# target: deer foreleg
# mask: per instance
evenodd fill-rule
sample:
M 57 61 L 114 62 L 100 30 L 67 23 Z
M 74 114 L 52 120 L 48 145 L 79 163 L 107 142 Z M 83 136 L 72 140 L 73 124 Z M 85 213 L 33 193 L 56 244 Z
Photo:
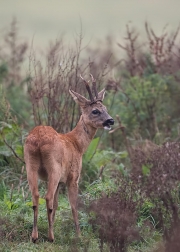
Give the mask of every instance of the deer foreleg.
M 68 185 L 68 196 L 71 207 L 73 217 L 75 225 L 75 227 L 78 237 L 80 234 L 80 230 L 78 216 L 77 205 L 78 189 L 78 182 L 74 181 L 71 181 Z

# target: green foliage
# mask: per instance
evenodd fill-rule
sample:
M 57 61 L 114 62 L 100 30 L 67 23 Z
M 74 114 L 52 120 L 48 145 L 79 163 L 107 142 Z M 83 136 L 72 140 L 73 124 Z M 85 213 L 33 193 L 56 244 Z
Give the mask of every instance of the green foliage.
M 95 153 L 98 146 L 99 142 L 100 139 L 98 138 L 94 138 L 91 142 L 83 157 L 83 162 L 86 163 L 90 162 L 93 157 L 93 156 Z
M 1 84 L 3 80 L 4 80 L 8 73 L 8 69 L 6 64 L 5 63 L 1 63 L 3 64 L 0 64 L 0 82 Z
M 8 99 L 11 108 L 11 112 L 12 116 L 17 118 L 17 120 L 20 125 L 24 125 L 29 128 L 34 126 L 33 119 L 31 114 L 32 114 L 31 104 L 29 98 L 26 93 L 26 80 L 19 85 L 20 86 L 12 85 L 11 85 L 6 93 L 7 101 Z
M 155 228 L 157 224 L 154 219 L 153 214 L 152 216 L 152 211 L 155 206 L 154 205 L 151 201 L 147 200 L 145 200 L 141 209 L 140 210 L 138 221 L 138 226 L 140 227 L 144 225 L 144 222 L 148 220 L 153 226 Z
M 120 152 L 116 152 L 112 150 L 100 150 L 98 149 L 95 154 L 92 161 L 93 161 L 95 165 L 99 168 L 102 166 L 108 165 L 112 160 L 117 160 L 118 158 L 118 161 L 127 157 L 127 152 L 125 151 Z
M 14 80 L 11 80 L 10 84 L 7 86 L 8 79 L 10 74 L 8 68 L 8 64 L 6 63 L 1 63 L 0 61 L 0 119 L 1 121 L 5 121 L 11 117 L 17 118 L 18 119 L 18 123 L 32 126 L 33 124 L 31 119 L 30 121 L 31 104 L 27 95 L 26 90 L 26 84 L 29 78 L 26 78 L 18 83 L 15 83 Z
M 150 167 L 147 165 L 142 165 L 142 173 L 144 176 L 148 176 L 150 173 Z
M 93 139 L 83 157 L 83 162 L 82 166 L 83 166 L 81 175 L 82 179 L 80 186 L 83 188 L 87 186 L 97 180 L 99 175 L 100 169 L 105 166 L 107 171 L 111 170 L 111 168 L 119 170 L 123 172 L 123 165 L 121 162 L 122 160 L 127 158 L 127 152 L 125 151 L 120 152 L 116 152 L 110 149 L 108 150 L 102 150 L 98 148 L 98 146 L 100 139 L 98 138 L 94 138 L 96 139 Z
M 7 120 L 11 119 L 10 108 L 9 103 L 6 98 L 5 96 L 5 92 L 2 86 L 0 86 L 0 121 L 9 121 Z
M 22 158 L 23 156 L 23 144 L 22 146 L 23 140 L 23 136 L 21 135 L 22 133 L 20 128 L 15 122 L 9 123 L 4 122 L 0 122 L 0 155 L 8 157 L 13 156 L 15 155 L 9 147 L 10 145 L 12 148 L 18 156 Z M 7 142 L 8 144 L 8 145 L 6 144 Z
M 179 85 L 175 82 L 173 76 L 161 76 L 157 74 L 152 74 L 141 77 L 136 76 L 126 79 L 121 83 L 122 87 L 122 90 L 116 94 L 116 96 L 113 107 L 113 111 L 114 117 L 117 113 L 119 115 L 123 123 L 126 127 L 129 134 L 137 136 L 140 135 L 144 138 L 155 139 L 158 141 L 159 137 L 159 132 L 163 132 L 165 138 L 170 135 L 169 134 L 173 137 L 178 134 L 177 129 L 177 122 L 180 122 L 180 118 L 177 105 L 175 105 L 176 100 L 174 100 L 175 94 L 175 89 L 178 93 L 180 90 Z M 168 135 L 164 133 L 168 131 Z M 161 136 L 161 142 L 163 139 Z
M 1 182 L 0 185 L 0 201 L 3 201 L 6 195 L 6 187 L 4 182 Z
M 25 135 L 26 134 L 18 124 L 16 118 L 13 117 L 10 110 L 10 106 L 5 96 L 4 90 L 3 90 L 1 86 L 0 93 L 1 98 L 0 101 L 0 179 L 15 183 L 19 183 L 19 177 L 17 176 L 18 172 L 20 175 L 22 164 L 23 166 L 23 146 Z
M 105 182 L 99 179 L 93 182 L 93 183 L 88 185 L 86 189 L 86 191 L 83 195 L 87 201 L 97 199 L 105 195 L 109 196 L 113 192 L 117 191 L 117 186 L 114 181 L 115 180 L 110 179 L 106 179 Z

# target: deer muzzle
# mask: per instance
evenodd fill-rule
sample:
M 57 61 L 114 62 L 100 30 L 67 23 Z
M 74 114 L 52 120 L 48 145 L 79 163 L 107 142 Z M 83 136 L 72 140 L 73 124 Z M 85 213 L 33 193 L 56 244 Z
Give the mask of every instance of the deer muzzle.
M 103 124 L 104 129 L 109 130 L 111 130 L 111 125 L 114 125 L 114 121 L 111 117 L 110 119 L 107 119 Z

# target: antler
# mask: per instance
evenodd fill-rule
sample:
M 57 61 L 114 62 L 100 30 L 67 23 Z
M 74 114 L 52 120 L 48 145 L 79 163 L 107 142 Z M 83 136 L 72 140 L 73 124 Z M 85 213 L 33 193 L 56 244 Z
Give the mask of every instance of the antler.
M 86 88 L 89 94 L 90 100 L 92 102 L 94 102 L 94 97 L 93 96 L 88 82 L 80 75 L 81 80 L 82 79 L 86 86 Z
M 94 92 L 96 99 L 98 99 L 98 94 L 96 84 L 96 78 L 95 80 L 92 74 L 90 74 L 92 82 L 92 86 L 94 86 L 92 88 Z

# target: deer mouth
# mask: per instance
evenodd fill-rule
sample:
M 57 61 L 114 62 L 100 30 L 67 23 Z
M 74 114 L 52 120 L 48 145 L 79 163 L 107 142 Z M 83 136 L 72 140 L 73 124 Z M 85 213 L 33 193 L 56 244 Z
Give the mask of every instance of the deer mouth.
M 103 128 L 106 130 L 111 130 L 111 128 L 109 124 L 107 126 L 106 124 Z
M 113 119 L 110 119 L 106 120 L 103 124 L 103 128 L 106 130 L 111 130 L 111 125 L 115 124 L 114 123 L 114 120 Z

